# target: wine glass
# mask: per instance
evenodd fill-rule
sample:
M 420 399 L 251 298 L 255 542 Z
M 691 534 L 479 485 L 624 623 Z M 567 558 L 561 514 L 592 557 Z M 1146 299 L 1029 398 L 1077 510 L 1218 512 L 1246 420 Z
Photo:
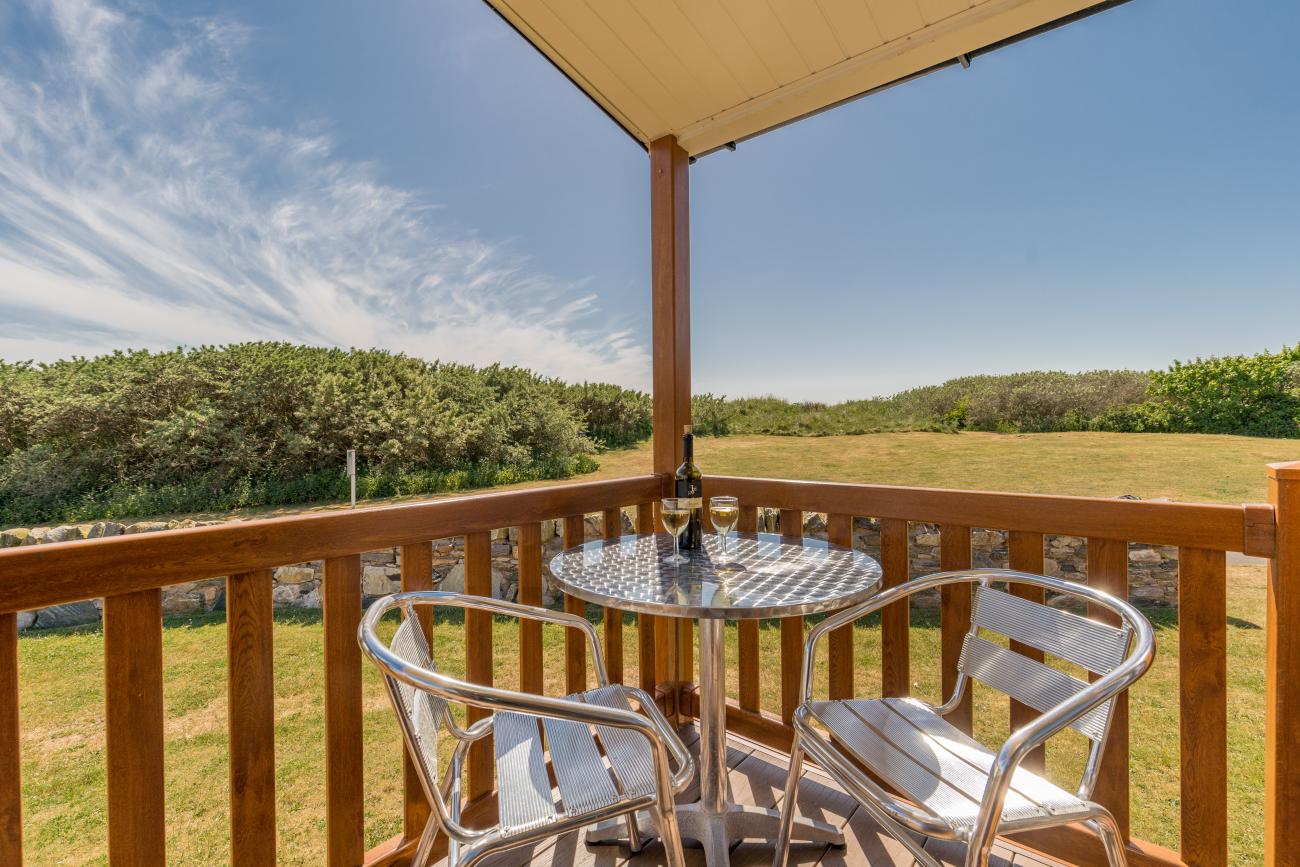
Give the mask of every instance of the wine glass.
M 712 496 L 709 501 L 709 513 L 711 521 L 720 539 L 723 560 L 722 567 L 729 569 L 735 568 L 733 564 L 726 563 L 728 543 L 728 535 L 738 522 L 739 506 L 737 498 L 733 496 Z
M 661 503 L 660 517 L 665 530 L 672 534 L 674 543 L 674 554 L 670 557 L 663 562 L 678 565 L 686 563 L 690 560 L 680 553 L 680 536 L 689 522 L 691 513 L 691 500 L 686 498 L 662 498 Z

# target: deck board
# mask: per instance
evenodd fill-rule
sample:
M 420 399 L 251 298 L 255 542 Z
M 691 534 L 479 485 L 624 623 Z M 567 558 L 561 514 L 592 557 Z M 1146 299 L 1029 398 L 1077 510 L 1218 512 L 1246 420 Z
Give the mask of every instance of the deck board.
M 798 795 L 797 814 L 836 824 L 845 830 L 846 847 L 797 844 L 791 850 L 790 864 L 800 867 L 918 867 L 900 843 L 884 832 L 856 802 L 816 767 L 804 770 Z M 488 867 L 518 867 L 529 864 L 545 867 L 654 867 L 665 864 L 662 847 L 653 842 L 636 855 L 620 845 L 587 846 L 578 831 L 562 837 L 491 857 L 483 863 Z M 728 747 L 729 779 L 735 801 L 777 808 L 781 803 L 788 764 L 787 756 L 738 738 L 731 738 Z M 1060 867 L 1060 863 L 1000 842 L 989 867 Z M 771 864 L 773 854 L 770 842 L 746 841 L 732 849 L 732 867 L 764 867 Z M 964 845 L 931 839 L 925 848 L 945 865 L 962 866 Z M 703 851 L 688 844 L 685 852 L 687 867 L 704 867 Z M 692 753 L 698 754 L 698 731 L 692 726 L 682 729 L 683 739 Z M 679 800 L 684 803 L 697 799 L 698 793 L 694 784 Z

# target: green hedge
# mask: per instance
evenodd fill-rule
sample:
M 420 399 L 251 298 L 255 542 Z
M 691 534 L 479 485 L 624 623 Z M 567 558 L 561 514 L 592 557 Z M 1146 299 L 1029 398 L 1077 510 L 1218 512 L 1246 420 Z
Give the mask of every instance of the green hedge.
M 562 477 L 595 468 L 596 441 L 587 435 L 586 405 L 573 399 L 573 387 L 521 369 L 496 365 L 484 369 L 426 361 L 380 351 L 324 349 L 280 343 L 247 343 L 163 352 L 132 351 L 41 365 L 0 363 L 0 523 L 18 523 L 188 511 L 336 499 L 347 493 L 341 468 L 347 448 L 358 449 L 362 495 L 427 493 L 521 480 Z M 616 405 L 623 390 L 610 386 L 592 386 Z M 619 422 L 616 409 L 600 424 L 636 428 L 636 423 Z M 625 392 L 622 401 L 634 406 L 649 399 Z

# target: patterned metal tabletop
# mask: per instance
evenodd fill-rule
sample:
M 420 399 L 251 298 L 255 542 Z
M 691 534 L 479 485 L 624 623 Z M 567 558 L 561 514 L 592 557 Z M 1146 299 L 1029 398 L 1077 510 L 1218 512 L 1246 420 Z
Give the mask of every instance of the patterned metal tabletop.
M 549 564 L 556 585 L 568 594 L 598 605 L 651 614 L 708 619 L 749 619 L 789 616 L 837 610 L 866 600 L 879 590 L 881 571 L 876 560 L 860 552 L 814 540 L 789 542 L 774 534 L 731 534 L 725 559 L 718 535 L 706 532 L 703 550 L 685 551 L 691 562 L 677 566 L 663 561 L 673 553 L 672 537 L 663 532 L 650 536 L 624 536 L 615 540 L 595 540 L 559 553 Z M 735 564 L 743 569 L 727 569 Z

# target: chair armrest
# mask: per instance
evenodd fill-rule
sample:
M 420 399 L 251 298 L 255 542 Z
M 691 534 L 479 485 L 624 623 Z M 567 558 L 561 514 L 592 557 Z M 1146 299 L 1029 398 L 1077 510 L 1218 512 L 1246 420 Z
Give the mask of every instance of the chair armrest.
M 494 614 L 549 623 L 579 630 L 585 635 L 592 655 L 593 665 L 599 686 L 607 686 L 609 682 L 603 652 L 595 628 L 583 617 L 566 612 L 554 611 L 540 607 L 468 594 L 439 591 L 407 591 L 386 597 L 373 604 L 371 608 L 382 605 L 383 611 L 418 604 L 455 607 L 485 611 Z
M 803 668 L 801 678 L 801 702 L 805 703 L 811 700 L 815 653 L 820 640 L 830 631 L 853 622 L 867 615 L 922 591 L 956 583 L 969 583 L 979 580 L 979 576 L 968 572 L 941 572 L 908 581 L 880 593 L 863 603 L 831 614 L 812 628 L 805 641 Z

